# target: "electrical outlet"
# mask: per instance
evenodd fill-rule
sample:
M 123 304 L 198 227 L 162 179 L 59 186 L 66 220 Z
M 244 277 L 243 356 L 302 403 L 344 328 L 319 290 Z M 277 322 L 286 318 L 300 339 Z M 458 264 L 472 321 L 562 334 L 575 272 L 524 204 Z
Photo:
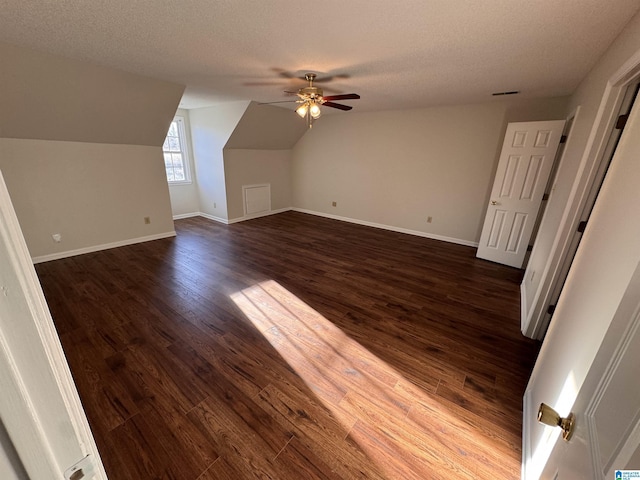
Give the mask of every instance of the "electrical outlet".
M 214 204 L 214 209 L 218 208 L 217 207 L 217 205 L 215 202 Z
M 144 223 L 146 224 L 150 224 L 151 222 L 151 221 L 150 217 L 144 217 Z
M 337 207 L 337 202 L 333 201 L 332 204 L 333 207 Z
M 427 218 L 427 223 L 432 223 L 432 218 L 433 217 L 429 216 Z

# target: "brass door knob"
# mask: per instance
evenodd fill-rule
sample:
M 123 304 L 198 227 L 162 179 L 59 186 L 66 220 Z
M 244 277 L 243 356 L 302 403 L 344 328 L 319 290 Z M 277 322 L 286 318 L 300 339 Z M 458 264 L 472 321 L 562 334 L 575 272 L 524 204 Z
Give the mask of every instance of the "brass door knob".
M 499 205 L 499 203 L 497 201 L 493 200 L 491 201 L 491 205 L 496 206 L 494 205 Z
M 554 409 L 543 403 L 541 403 L 538 411 L 537 418 L 539 422 L 553 427 L 558 426 L 562 429 L 563 433 L 562 434 L 564 440 L 569 441 L 573 432 L 573 429 L 575 421 L 575 415 L 571 412 L 566 418 L 562 418 Z

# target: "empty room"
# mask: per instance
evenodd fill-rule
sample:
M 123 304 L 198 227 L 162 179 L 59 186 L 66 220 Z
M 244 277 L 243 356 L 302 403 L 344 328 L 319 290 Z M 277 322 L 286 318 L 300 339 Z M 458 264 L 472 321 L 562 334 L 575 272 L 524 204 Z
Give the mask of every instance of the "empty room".
M 640 122 L 640 5 L 634 0 L 400 2 L 155 2 L 5 1 L 0 14 L 0 476 L 6 480 L 154 479 L 618 479 L 640 475 L 640 389 L 636 372 L 640 359 Z

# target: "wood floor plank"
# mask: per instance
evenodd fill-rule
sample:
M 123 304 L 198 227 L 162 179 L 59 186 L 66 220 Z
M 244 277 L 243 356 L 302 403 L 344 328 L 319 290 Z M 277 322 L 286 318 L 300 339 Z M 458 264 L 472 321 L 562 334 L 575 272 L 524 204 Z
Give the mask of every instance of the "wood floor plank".
M 187 480 L 189 476 L 188 467 L 171 463 L 170 458 L 155 434 L 140 414 L 129 419 L 129 421 L 113 430 L 105 440 L 106 446 L 100 451 L 106 468 L 110 478 L 121 480 L 154 479 Z
M 457 456 L 464 459 L 465 463 L 477 467 L 483 464 L 488 471 L 493 471 L 496 478 L 517 478 L 519 474 L 519 451 L 507 444 L 499 437 L 485 435 L 484 431 L 461 417 L 456 410 L 452 410 L 437 402 L 431 403 L 423 402 L 413 406 L 407 417 L 409 421 L 414 422 L 422 431 L 427 432 L 434 442 L 440 445 L 439 451 L 446 452 L 450 456 Z
M 339 480 L 343 478 L 332 470 L 315 452 L 305 446 L 298 438 L 294 437 L 278 455 L 276 462 L 285 464 L 290 471 L 298 472 L 298 478 L 313 480 Z
M 294 472 L 284 473 L 279 464 L 274 464 L 274 459 L 292 437 L 292 435 L 284 435 L 269 431 L 268 437 L 262 437 L 253 429 L 258 425 L 262 425 L 260 421 L 247 423 L 238 417 L 236 406 L 214 400 L 207 399 L 192 410 L 188 415 L 192 422 L 199 427 L 201 431 L 225 460 L 233 465 L 241 474 L 240 478 L 263 478 L 276 480 L 290 475 Z
M 458 478 L 473 479 L 473 474 L 456 458 L 451 458 L 443 449 L 433 449 L 434 444 L 432 441 L 428 447 L 421 443 L 421 439 L 412 434 L 411 429 L 406 425 L 404 429 L 399 424 L 383 422 L 376 424 L 358 421 L 350 433 L 350 437 L 367 451 L 371 458 L 384 473 L 386 478 L 402 478 L 420 480 L 426 478 L 433 479 Z
M 520 271 L 475 258 L 473 248 L 292 212 L 225 226 L 199 217 L 175 221 L 176 237 L 102 251 L 36 265 L 39 277 L 110 480 L 313 479 L 517 479 L 521 462 L 522 395 L 540 344 L 520 335 Z

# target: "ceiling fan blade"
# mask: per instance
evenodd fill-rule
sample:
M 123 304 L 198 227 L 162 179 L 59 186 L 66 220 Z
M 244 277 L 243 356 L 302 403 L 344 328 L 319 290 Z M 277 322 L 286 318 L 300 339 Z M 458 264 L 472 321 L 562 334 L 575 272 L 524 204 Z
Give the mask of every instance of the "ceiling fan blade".
M 351 110 L 353 107 L 336 103 L 332 102 L 328 101 L 330 102 L 324 102 L 321 106 L 326 106 L 346 111 Z
M 288 79 L 297 79 L 296 75 L 290 72 L 285 70 L 285 69 L 275 67 L 270 69 L 281 77 Z
M 314 83 L 324 83 L 332 81 L 339 79 L 346 79 L 350 78 L 350 76 L 346 74 L 335 74 L 337 75 L 323 76 L 319 78 L 315 79 L 314 78 Z
M 349 94 L 342 94 L 330 96 L 324 96 L 323 98 L 328 101 L 337 100 L 358 99 L 360 99 L 360 95 L 353 93 Z

